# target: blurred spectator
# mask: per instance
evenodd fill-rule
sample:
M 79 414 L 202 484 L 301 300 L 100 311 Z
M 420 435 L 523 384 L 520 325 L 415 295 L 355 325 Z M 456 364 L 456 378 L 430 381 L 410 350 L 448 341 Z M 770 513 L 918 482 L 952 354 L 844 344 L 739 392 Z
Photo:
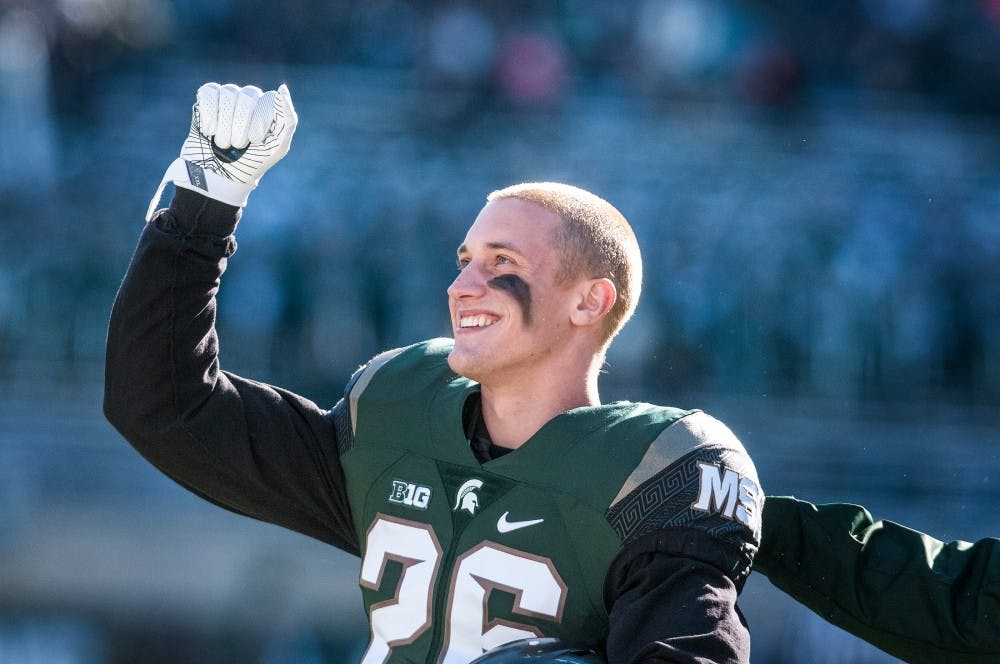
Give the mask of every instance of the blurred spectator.
M 497 58 L 496 82 L 501 99 L 509 101 L 518 109 L 529 109 L 534 108 L 549 109 L 557 106 L 567 91 L 570 80 L 569 64 L 564 46 L 558 39 L 542 31 L 530 30 L 518 30 L 504 36 L 501 41 Z
M 794 100 L 800 85 L 800 66 L 793 54 L 780 43 L 762 43 L 748 48 L 742 53 L 736 66 L 737 86 L 743 100 L 751 104 L 774 106 L 787 104 Z
M 48 45 L 44 25 L 36 13 L 21 8 L 0 14 L 0 124 L 4 129 L 4 144 L 0 154 L 0 192 L 5 188 L 22 188 L 31 195 L 43 192 L 55 182 L 57 154 L 56 129 L 52 115 Z
M 731 8 L 718 1 L 680 0 L 641 0 L 636 17 L 635 34 L 640 50 L 639 64 L 654 78 L 669 86 L 687 90 L 699 83 L 703 84 L 717 74 L 729 57 L 732 46 L 732 33 L 734 19 Z
M 493 65 L 496 38 L 494 27 L 489 17 L 478 7 L 464 3 L 448 4 L 431 16 L 427 48 L 428 54 L 427 65 L 432 71 L 433 78 L 462 86 L 474 86 L 484 81 Z
M 449 127 L 454 123 L 467 121 L 485 101 L 488 95 L 490 80 L 496 56 L 496 30 L 491 18 L 477 6 L 463 2 L 453 2 L 440 8 L 429 17 L 425 62 L 421 69 L 426 80 L 427 96 L 420 108 L 420 120 L 434 126 Z

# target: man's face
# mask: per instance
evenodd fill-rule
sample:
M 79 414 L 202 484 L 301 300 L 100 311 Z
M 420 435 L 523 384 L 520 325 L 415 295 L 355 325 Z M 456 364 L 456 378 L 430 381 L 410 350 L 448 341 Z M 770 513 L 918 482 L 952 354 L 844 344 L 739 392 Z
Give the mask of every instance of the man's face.
M 562 258 L 558 230 L 563 222 L 557 214 L 534 204 L 516 199 L 500 199 L 488 203 L 479 214 L 458 251 L 459 275 L 448 289 L 449 303 L 455 342 L 449 361 L 451 368 L 458 373 L 483 383 L 521 376 L 544 367 L 544 360 L 556 350 L 569 332 L 570 291 L 555 282 Z

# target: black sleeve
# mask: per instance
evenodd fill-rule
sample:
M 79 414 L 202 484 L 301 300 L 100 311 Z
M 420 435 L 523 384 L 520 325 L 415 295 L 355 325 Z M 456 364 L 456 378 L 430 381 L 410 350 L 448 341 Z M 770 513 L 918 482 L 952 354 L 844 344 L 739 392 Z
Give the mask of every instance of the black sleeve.
M 352 553 L 359 552 L 338 454 L 337 421 L 343 419 L 344 402 L 330 412 L 293 393 L 220 371 L 218 355 L 219 345 L 215 328 L 217 291 L 228 260 L 237 247 L 233 236 L 240 210 L 178 187 L 169 210 L 161 210 L 145 228 L 114 304 L 108 331 L 104 407 L 106 417 L 144 457 L 177 482 L 201 496 L 229 510 L 295 530 Z
M 610 627 L 606 649 L 609 663 L 669 662 L 674 663 L 745 663 L 749 661 L 750 640 L 748 627 L 736 604 L 737 596 L 749 571 L 750 561 L 745 552 L 729 543 L 695 529 L 677 528 L 646 536 L 625 546 L 609 570 L 605 590 L 605 603 L 608 608 Z

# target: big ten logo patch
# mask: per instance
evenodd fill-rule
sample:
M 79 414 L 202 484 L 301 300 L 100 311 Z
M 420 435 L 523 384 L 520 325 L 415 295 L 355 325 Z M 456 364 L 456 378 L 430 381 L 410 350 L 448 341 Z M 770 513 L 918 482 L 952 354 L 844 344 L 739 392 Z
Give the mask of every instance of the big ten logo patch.
M 431 491 L 430 487 L 400 480 L 393 480 L 389 496 L 388 497 L 389 502 L 400 504 L 420 509 L 427 509 L 431 495 Z

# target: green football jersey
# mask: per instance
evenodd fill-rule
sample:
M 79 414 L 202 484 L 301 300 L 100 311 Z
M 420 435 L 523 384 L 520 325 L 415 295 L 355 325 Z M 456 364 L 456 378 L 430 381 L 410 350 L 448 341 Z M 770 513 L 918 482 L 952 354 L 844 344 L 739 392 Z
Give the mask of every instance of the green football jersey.
M 452 340 L 440 339 L 376 356 L 353 380 L 348 392 L 353 443 L 340 454 L 362 557 L 360 583 L 371 626 L 371 641 L 363 662 L 467 662 L 499 644 L 526 637 L 553 636 L 579 646 L 598 646 L 609 630 L 603 596 L 605 576 L 624 539 L 670 525 L 691 525 L 754 547 L 759 533 L 759 493 L 752 464 L 731 432 L 697 436 L 697 426 L 712 428 L 700 412 L 626 402 L 570 410 L 552 419 L 516 451 L 481 464 L 474 456 L 463 428 L 463 406 L 479 385 L 452 372 L 446 363 Z M 671 427 L 680 421 L 695 423 L 689 426 Z

